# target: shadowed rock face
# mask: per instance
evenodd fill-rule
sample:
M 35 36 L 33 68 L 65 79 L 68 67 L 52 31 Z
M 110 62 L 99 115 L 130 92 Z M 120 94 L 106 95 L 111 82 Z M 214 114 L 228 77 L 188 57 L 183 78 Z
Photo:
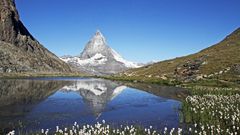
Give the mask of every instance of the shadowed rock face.
M 10 43 L 15 44 L 19 46 L 21 45 L 24 46 L 28 46 L 27 44 L 23 44 L 23 40 L 19 39 L 21 38 L 25 38 L 23 37 L 26 36 L 26 38 L 31 38 L 29 39 L 34 40 L 30 33 L 28 31 L 24 26 L 20 20 L 19 21 L 19 16 L 17 11 L 15 7 L 15 4 L 13 0 L 3 0 L 0 2 L 1 14 L 1 23 L 0 27 L 1 33 L 1 38 L 0 36 L 1 41 L 4 41 Z
M 15 4 L 14 0 L 1 0 L 0 3 L 0 72 L 35 72 L 39 71 L 46 72 L 70 72 L 70 69 L 68 65 L 59 59 L 59 58 L 44 47 L 35 39 L 25 27 L 21 21 L 18 14 Z

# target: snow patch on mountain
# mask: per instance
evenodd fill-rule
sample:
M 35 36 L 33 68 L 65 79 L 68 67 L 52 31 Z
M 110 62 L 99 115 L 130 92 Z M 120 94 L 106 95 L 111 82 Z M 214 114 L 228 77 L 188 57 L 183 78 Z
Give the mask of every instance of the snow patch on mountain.
M 138 68 L 142 66 L 138 64 L 130 61 L 125 60 L 123 57 L 114 50 L 112 48 L 112 55 L 113 55 L 115 60 L 124 64 L 126 67 L 131 68 Z
M 98 65 L 102 65 L 105 64 L 106 60 L 107 62 L 107 58 L 103 55 L 99 53 L 95 54 L 93 57 L 86 59 L 82 59 L 78 57 L 72 57 L 60 58 L 67 63 L 73 63 L 84 66 L 85 65 L 96 65 L 94 66 Z

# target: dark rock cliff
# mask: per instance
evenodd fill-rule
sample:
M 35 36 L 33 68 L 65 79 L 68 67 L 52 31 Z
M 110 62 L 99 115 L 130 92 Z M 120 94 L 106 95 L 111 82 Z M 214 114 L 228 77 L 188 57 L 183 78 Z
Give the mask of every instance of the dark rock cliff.
M 0 3 L 0 73 L 3 72 L 69 72 L 71 71 L 69 67 L 66 63 L 61 60 L 42 45 L 33 37 L 23 24 L 20 19 L 15 4 L 15 0 L 1 0 Z

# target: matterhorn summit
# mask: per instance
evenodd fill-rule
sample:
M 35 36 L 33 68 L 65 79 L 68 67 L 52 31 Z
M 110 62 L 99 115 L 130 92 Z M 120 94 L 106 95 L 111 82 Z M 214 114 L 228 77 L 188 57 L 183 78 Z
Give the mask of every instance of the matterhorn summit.
M 80 56 L 80 58 L 85 59 L 86 59 L 90 58 L 99 53 L 101 54 L 108 55 L 107 53 L 110 52 L 110 48 L 107 45 L 106 40 L 105 38 L 99 30 L 97 30 L 97 31 L 90 41 L 88 42 Z
M 105 75 L 114 74 L 132 68 L 137 68 L 141 66 L 139 64 L 132 62 L 126 60 L 114 50 L 108 46 L 105 38 L 102 33 L 98 30 L 95 34 L 91 39 L 86 45 L 83 51 L 80 55 L 81 56 L 65 56 L 61 58 L 64 61 L 69 64 L 75 69 L 96 75 Z

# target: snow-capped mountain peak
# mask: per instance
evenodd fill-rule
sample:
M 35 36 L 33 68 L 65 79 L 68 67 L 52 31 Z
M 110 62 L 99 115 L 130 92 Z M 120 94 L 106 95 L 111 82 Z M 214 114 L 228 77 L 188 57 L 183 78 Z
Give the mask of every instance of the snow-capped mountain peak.
M 94 35 L 86 45 L 83 51 L 80 55 L 79 57 L 62 57 L 62 60 L 68 63 L 74 67 L 76 68 L 92 74 L 112 74 L 116 73 L 121 72 L 130 68 L 136 68 L 140 67 L 140 65 L 136 63 L 125 60 L 122 56 L 113 49 L 108 46 L 105 38 L 102 33 L 98 30 L 97 31 Z
M 108 48 L 106 40 L 102 33 L 98 30 L 97 31 L 95 34 L 90 40 L 85 47 L 83 51 L 80 55 L 80 58 L 85 59 L 92 57 L 97 53 L 100 53 L 104 55 L 108 55 L 105 53 L 109 50 L 109 46 Z
M 90 41 L 90 43 L 88 44 L 92 45 L 93 48 L 99 48 L 97 47 L 102 46 L 106 45 L 106 40 L 102 33 L 101 34 L 100 30 L 97 30 L 97 31 L 93 37 Z

